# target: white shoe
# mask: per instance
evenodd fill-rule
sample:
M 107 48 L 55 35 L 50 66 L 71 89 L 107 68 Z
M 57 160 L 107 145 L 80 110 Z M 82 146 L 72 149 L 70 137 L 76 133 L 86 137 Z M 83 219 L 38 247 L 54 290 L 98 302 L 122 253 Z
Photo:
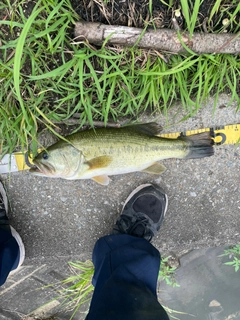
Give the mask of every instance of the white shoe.
M 9 208 L 8 210 L 8 201 L 7 197 L 6 192 L 2 183 L 0 181 L 0 217 L 4 217 L 5 215 L 7 216 Z
M 15 271 L 19 269 L 23 262 L 25 258 L 25 248 L 22 240 L 18 232 L 11 226 L 10 225 L 11 232 L 13 237 L 14 237 L 18 244 L 20 252 L 19 258 L 19 262 L 16 268 L 13 270 L 11 271 Z

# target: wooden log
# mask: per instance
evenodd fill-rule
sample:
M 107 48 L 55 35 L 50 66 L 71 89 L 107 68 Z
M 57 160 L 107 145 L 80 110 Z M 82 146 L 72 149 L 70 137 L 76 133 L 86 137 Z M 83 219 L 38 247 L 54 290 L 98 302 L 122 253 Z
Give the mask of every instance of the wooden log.
M 239 54 L 240 52 L 240 33 L 236 34 L 231 34 L 225 33 L 221 34 L 203 33 L 193 33 L 192 37 L 186 32 L 181 32 L 181 30 L 179 35 L 175 30 L 167 29 L 147 29 L 144 33 L 144 29 L 130 27 L 109 25 L 105 25 L 100 23 L 84 22 L 77 22 L 75 26 L 75 36 L 77 41 L 87 40 L 89 43 L 101 46 L 106 39 L 108 44 L 130 47 L 136 46 L 140 48 L 179 53 L 186 53 L 186 49 L 182 46 L 181 41 L 192 51 L 198 54 L 210 53 L 214 54 L 218 53 Z

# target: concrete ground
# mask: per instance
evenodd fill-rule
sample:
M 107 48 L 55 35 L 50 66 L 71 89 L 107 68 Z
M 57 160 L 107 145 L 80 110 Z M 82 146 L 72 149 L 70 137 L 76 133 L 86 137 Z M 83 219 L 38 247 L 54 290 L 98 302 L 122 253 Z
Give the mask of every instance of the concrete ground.
M 239 304 L 240 290 L 239 272 L 235 272 L 233 267 L 223 264 L 229 261 L 229 257 L 220 257 L 226 248 L 222 247 L 216 247 L 212 248 L 206 248 L 192 251 L 185 255 L 180 260 L 181 266 L 176 272 L 175 278 L 180 287 L 174 288 L 161 281 L 159 295 L 163 304 L 176 312 L 171 314 L 181 320 L 240 320 L 240 308 Z
M 102 186 L 90 180 L 71 181 L 32 176 L 27 172 L 14 173 L 10 177 L 4 174 L 0 178 L 6 185 L 12 210 L 11 217 L 11 224 L 20 233 L 26 248 L 25 270 L 34 270 L 58 261 L 73 260 L 75 256 L 80 257 L 90 257 L 95 241 L 100 237 L 110 232 L 114 223 L 120 212 L 125 199 L 134 188 L 143 183 L 154 183 L 159 185 L 167 192 L 169 200 L 169 207 L 164 223 L 158 236 L 154 239 L 153 244 L 162 252 L 174 251 L 178 256 L 191 249 L 203 248 L 240 243 L 240 201 L 239 197 L 240 187 L 240 146 L 224 145 L 216 148 L 215 155 L 209 158 L 190 160 L 167 159 L 161 162 L 167 167 L 167 171 L 161 176 L 157 176 L 141 173 L 113 176 L 109 186 Z M 226 107 L 229 100 L 228 95 L 222 95 L 219 99 L 214 115 L 212 98 L 204 108 L 191 118 L 183 122 L 177 123 L 185 114 L 176 107 L 171 110 L 169 118 L 174 124 L 165 131 L 172 132 L 238 123 L 240 123 L 240 113 L 236 113 L 236 104 Z M 22 311 L 18 304 L 14 306 L 14 310 L 25 313 L 35 309 L 29 301 L 29 310 Z M 162 115 L 153 118 L 162 125 L 167 124 L 166 118 Z M 146 122 L 154 119 L 145 115 L 141 120 Z M 13 308 L 8 304 L 5 309 Z M 19 274 L 19 281 L 24 284 Z

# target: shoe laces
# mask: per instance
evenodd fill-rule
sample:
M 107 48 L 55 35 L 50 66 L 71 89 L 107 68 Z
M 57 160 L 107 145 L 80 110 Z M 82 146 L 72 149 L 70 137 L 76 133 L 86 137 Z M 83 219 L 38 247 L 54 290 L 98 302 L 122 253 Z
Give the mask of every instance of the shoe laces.
M 118 221 L 116 223 L 117 230 L 115 229 L 117 231 L 120 233 L 132 235 L 134 236 L 143 238 L 149 241 L 151 241 L 151 240 L 154 235 L 153 231 L 150 228 L 149 223 L 150 225 L 149 219 L 142 215 L 142 216 L 131 216 L 126 215 L 122 214 Z

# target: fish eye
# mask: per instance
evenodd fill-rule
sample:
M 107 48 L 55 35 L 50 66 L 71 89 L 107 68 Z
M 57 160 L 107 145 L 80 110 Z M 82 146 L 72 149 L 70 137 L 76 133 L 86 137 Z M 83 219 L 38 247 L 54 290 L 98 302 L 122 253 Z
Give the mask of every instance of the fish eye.
M 47 160 L 49 157 L 48 153 L 44 152 L 46 153 L 43 153 L 42 158 L 45 160 Z

